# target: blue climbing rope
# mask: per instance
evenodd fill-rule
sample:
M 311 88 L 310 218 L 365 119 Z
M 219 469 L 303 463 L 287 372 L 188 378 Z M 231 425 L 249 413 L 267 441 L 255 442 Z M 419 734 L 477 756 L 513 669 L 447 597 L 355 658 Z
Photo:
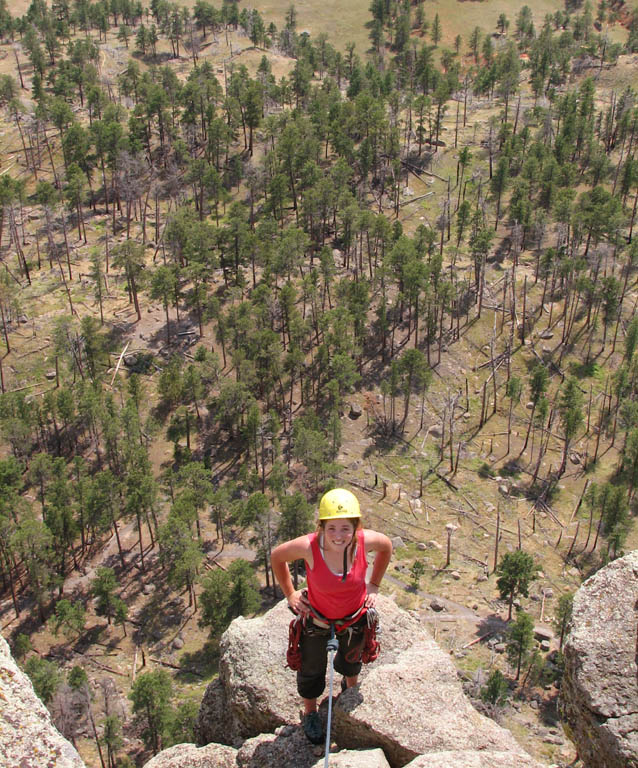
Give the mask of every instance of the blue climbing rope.
M 331 636 L 327 644 L 327 648 L 329 661 L 329 685 L 328 712 L 326 732 L 325 753 L 324 768 L 328 768 L 329 764 L 331 733 L 333 691 L 334 667 L 334 654 L 338 651 L 339 645 L 337 638 L 335 636 L 335 626 L 331 621 Z

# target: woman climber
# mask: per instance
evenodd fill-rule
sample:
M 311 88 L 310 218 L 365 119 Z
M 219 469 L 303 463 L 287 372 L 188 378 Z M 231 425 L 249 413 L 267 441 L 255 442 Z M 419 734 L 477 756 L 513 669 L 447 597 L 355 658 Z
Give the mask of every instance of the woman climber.
M 327 661 L 326 647 L 333 624 L 340 647 L 334 659 L 334 668 L 343 676 L 342 689 L 356 685 L 360 671 L 368 609 L 374 608 L 379 587 L 391 557 L 392 544 L 385 534 L 361 528 L 361 513 L 357 497 L 346 489 L 333 489 L 322 497 L 319 508 L 319 522 L 315 532 L 281 544 L 272 551 L 271 559 L 273 571 L 291 608 L 302 620 L 300 642 L 301 662 L 297 674 L 297 688 L 304 705 L 304 731 L 311 742 L 318 744 L 323 741 L 323 726 L 317 710 L 317 698 L 324 692 Z M 287 563 L 303 559 L 306 564 L 307 590 L 295 590 Z M 376 552 L 370 577 L 366 584 L 367 558 L 368 552 Z

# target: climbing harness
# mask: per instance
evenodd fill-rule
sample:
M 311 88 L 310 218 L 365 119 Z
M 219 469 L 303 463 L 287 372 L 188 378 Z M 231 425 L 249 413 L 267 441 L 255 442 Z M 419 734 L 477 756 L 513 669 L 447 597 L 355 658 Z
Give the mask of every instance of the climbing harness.
M 364 664 L 372 663 L 378 658 L 380 651 L 380 645 L 377 636 L 381 631 L 378 612 L 374 608 L 370 608 L 365 612 L 366 624 L 363 630 L 361 642 L 349 650 L 345 655 L 345 660 L 349 663 L 355 663 L 360 662 Z
M 337 638 L 335 636 L 335 630 L 334 623 L 331 623 L 331 636 L 327 644 L 329 671 L 329 686 L 328 711 L 326 731 L 325 754 L 324 768 L 328 768 L 329 764 L 330 748 L 332 711 L 333 691 L 334 665 L 334 654 L 338 651 L 339 645 Z
M 288 647 L 286 654 L 287 666 L 294 671 L 301 670 L 301 658 L 300 641 L 304 623 L 303 617 L 299 614 L 290 622 L 289 629 Z
M 355 613 L 338 620 L 330 620 L 311 607 L 310 615 L 320 621 L 329 625 L 330 631 L 330 637 L 326 645 L 328 657 L 329 679 L 328 712 L 326 730 L 325 753 L 324 768 L 329 768 L 332 714 L 334 671 L 334 657 L 339 648 L 339 641 L 336 634 L 346 632 L 352 634 L 354 630 L 353 625 L 365 616 L 365 625 L 363 629 L 361 641 L 346 653 L 345 660 L 349 663 L 361 662 L 366 664 L 374 661 L 379 657 L 380 646 L 376 636 L 380 631 L 378 612 L 373 608 L 366 609 L 363 604 Z M 299 613 L 290 623 L 287 653 L 286 652 L 287 666 L 294 671 L 301 670 L 302 658 L 300 643 L 302 634 L 306 624 L 306 618 Z
M 377 636 L 381 631 L 378 613 L 373 607 L 364 612 L 360 609 L 354 614 L 337 621 L 331 622 L 312 611 L 312 615 L 328 624 L 339 633 L 346 631 L 353 632 L 352 626 L 365 614 L 366 623 L 363 629 L 361 642 L 349 650 L 345 656 L 345 660 L 349 663 L 361 662 L 365 664 L 372 663 L 378 658 L 380 651 L 380 646 Z M 305 618 L 298 614 L 290 623 L 289 627 L 288 646 L 286 654 L 287 667 L 295 671 L 301 670 L 301 653 L 300 644 L 302 633 L 305 627 Z
M 366 608 L 364 602 L 357 610 L 350 614 L 339 619 L 329 619 L 322 614 L 310 604 L 310 615 L 319 621 L 329 626 L 334 624 L 336 632 L 342 632 L 357 622 L 366 612 Z M 304 589 L 304 595 L 307 599 L 307 591 Z

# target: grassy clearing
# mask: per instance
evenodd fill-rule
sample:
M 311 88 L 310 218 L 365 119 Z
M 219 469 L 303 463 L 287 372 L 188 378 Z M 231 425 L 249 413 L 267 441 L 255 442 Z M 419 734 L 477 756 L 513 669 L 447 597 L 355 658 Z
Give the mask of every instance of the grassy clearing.
M 363 57 L 370 47 L 369 33 L 367 25 L 371 18 L 369 0 L 352 0 L 346 4 L 338 0 L 298 0 L 294 2 L 275 0 L 257 0 L 252 6 L 259 10 L 268 25 L 272 20 L 280 29 L 285 23 L 285 18 L 290 6 L 294 5 L 297 15 L 297 32 L 307 31 L 313 37 L 321 33 L 326 34 L 330 42 L 339 50 L 344 51 L 347 43 L 354 42 L 358 54 Z M 439 46 L 452 48 L 456 35 L 461 34 L 465 45 L 473 29 L 478 25 L 485 33 L 495 31 L 497 19 L 501 13 L 505 13 L 512 25 L 522 4 L 513 3 L 506 0 L 485 0 L 481 3 L 470 0 L 428 0 L 425 4 L 426 17 L 430 23 L 438 12 L 441 21 L 443 36 Z M 536 0 L 531 6 L 535 22 L 540 27 L 546 14 L 563 9 L 563 4 L 557 0 Z M 429 42 L 429 36 L 422 38 L 415 34 L 415 42 Z M 184 4 L 192 7 L 194 0 L 188 0 Z

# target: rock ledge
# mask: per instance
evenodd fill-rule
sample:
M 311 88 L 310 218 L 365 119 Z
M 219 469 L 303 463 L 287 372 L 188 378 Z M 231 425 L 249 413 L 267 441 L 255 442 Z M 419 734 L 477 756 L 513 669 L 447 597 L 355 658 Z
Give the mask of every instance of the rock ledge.
M 562 709 L 580 756 L 587 768 L 638 768 L 638 662 L 637 643 L 638 609 L 638 551 L 634 551 L 602 569 L 584 583 L 575 595 L 572 626 L 564 648 L 566 666 L 562 689 Z

